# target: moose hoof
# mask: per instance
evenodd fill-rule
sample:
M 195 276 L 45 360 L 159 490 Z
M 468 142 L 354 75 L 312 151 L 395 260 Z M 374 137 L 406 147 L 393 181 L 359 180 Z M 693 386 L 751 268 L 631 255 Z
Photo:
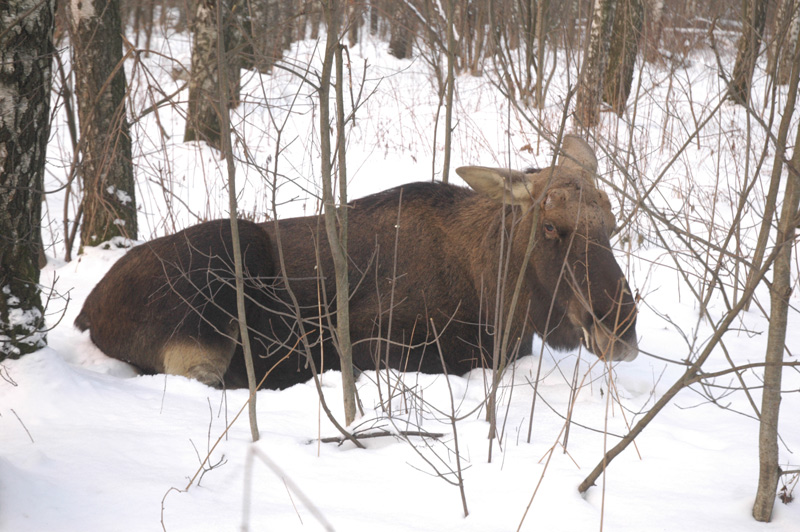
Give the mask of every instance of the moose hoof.
M 198 364 L 188 368 L 184 376 L 195 379 L 209 386 L 216 388 L 222 388 L 224 383 L 222 372 L 211 364 Z

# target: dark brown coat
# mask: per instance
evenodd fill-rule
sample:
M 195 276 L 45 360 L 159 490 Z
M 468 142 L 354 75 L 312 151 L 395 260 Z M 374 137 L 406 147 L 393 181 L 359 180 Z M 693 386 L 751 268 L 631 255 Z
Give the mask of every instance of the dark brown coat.
M 559 164 L 554 168 L 527 173 L 478 167 L 458 168 L 458 172 L 475 190 L 438 183 L 412 183 L 349 203 L 350 317 L 354 364 L 361 370 L 383 367 L 441 373 L 440 347 L 448 373 L 462 374 L 478 366 L 490 367 L 497 332 L 495 308 L 508 308 L 517 275 L 524 268 L 523 290 L 512 321 L 512 349 L 519 338 L 519 355 L 530 354 L 533 334 L 538 334 L 557 349 L 576 349 L 582 340 L 598 356 L 616 360 L 632 360 L 638 352 L 635 330 L 636 308 L 629 288 L 610 248 L 609 237 L 616 224 L 608 197 L 593 184 L 597 163 L 593 152 L 582 139 L 568 135 Z M 321 350 L 318 332 L 320 321 L 326 330 L 335 305 L 333 265 L 322 219 L 314 216 L 278 221 L 289 284 L 302 309 L 308 338 L 318 366 L 324 353 L 324 368 L 338 368 L 338 359 L 327 332 Z M 284 345 L 295 345 L 299 332 L 293 320 L 266 312 L 271 337 Z M 285 366 L 276 380 L 282 386 L 310 377 L 299 359 Z M 292 307 L 285 286 L 279 281 L 272 306 L 286 312 Z M 523 262 L 537 203 L 541 208 L 535 231 L 536 243 L 527 266 Z M 263 224 L 271 239 L 273 257 L 279 257 L 275 222 Z M 502 255 L 505 279 L 497 280 Z
M 354 364 L 360 371 L 385 367 L 434 373 L 443 371 L 440 348 L 448 374 L 462 374 L 476 367 L 491 367 L 495 344 L 504 326 L 518 272 L 523 271 L 521 296 L 511 320 L 510 348 L 521 356 L 530 353 L 534 333 L 557 349 L 576 349 L 582 340 L 593 353 L 611 360 L 629 360 L 637 356 L 636 309 L 632 294 L 608 244 L 616 222 L 607 195 L 595 186 L 596 158 L 582 138 L 567 136 L 558 166 L 529 173 L 470 166 L 456 170 L 474 190 L 440 183 L 413 183 L 349 203 L 350 306 Z M 90 295 L 75 325 L 91 329 L 92 339 L 106 354 L 129 361 L 147 371 L 177 373 L 217 385 L 223 372 L 227 386 L 245 385 L 243 357 L 236 355 L 235 303 L 230 283 L 203 284 L 206 269 L 227 271 L 220 261 L 197 260 L 207 254 L 227 256 L 229 236 L 225 220 L 198 226 L 135 248 L 117 263 Z M 312 377 L 303 346 L 307 342 L 318 369 L 337 369 L 340 363 L 329 334 L 335 321 L 335 288 L 333 265 L 321 217 L 311 216 L 261 224 L 263 229 L 241 222 L 245 264 L 251 278 L 247 288 L 257 378 L 273 367 L 265 386 L 280 389 Z M 191 283 L 167 282 L 186 269 L 191 258 Z M 301 307 L 302 327 L 297 323 L 289 288 Z M 279 262 L 278 228 L 286 268 L 287 286 Z M 529 262 L 525 263 L 525 251 L 533 228 L 535 240 Z M 206 254 L 190 253 L 187 239 Z

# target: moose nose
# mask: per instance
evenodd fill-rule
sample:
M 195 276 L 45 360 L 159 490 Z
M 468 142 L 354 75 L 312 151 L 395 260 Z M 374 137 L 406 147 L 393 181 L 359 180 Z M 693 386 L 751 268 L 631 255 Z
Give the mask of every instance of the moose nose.
M 639 352 L 637 339 L 635 337 L 630 340 L 619 339 L 615 345 L 613 359 L 629 362 L 637 358 Z
M 622 337 L 613 334 L 600 324 L 592 324 L 591 331 L 587 331 L 584 327 L 584 333 L 586 342 L 592 352 L 599 357 L 613 361 L 632 361 L 639 355 L 638 342 L 634 333 L 627 334 Z

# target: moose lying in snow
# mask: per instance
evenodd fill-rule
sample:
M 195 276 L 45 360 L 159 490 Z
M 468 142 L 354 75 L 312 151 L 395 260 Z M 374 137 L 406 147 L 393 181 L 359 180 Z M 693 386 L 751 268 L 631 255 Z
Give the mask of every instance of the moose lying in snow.
M 591 352 L 611 360 L 632 360 L 637 354 L 635 302 L 608 242 L 616 223 L 608 197 L 595 185 L 596 157 L 586 142 L 576 136 L 565 136 L 558 165 L 543 170 L 524 172 L 467 166 L 456 171 L 474 190 L 438 183 L 411 183 L 349 203 L 350 321 L 354 365 L 362 370 L 384 367 L 438 373 L 462 374 L 476 367 L 491 367 L 495 342 L 509 329 L 509 354 L 530 355 L 534 333 L 557 349 L 576 349 L 583 339 Z M 242 386 L 246 381 L 233 296 L 228 221 L 209 222 L 135 248 L 118 262 L 88 297 L 75 325 L 91 331 L 91 338 L 106 354 L 132 363 L 145 371 L 182 374 L 213 385 Z M 336 330 L 334 268 L 322 220 L 317 215 L 256 225 L 240 221 L 247 283 L 248 321 L 258 379 L 271 369 L 266 386 L 279 389 L 312 377 L 306 354 L 311 355 L 318 370 L 340 367 L 330 331 Z M 508 328 L 505 323 L 518 276 L 523 270 L 521 291 Z M 527 264 L 525 258 L 531 236 L 533 244 Z

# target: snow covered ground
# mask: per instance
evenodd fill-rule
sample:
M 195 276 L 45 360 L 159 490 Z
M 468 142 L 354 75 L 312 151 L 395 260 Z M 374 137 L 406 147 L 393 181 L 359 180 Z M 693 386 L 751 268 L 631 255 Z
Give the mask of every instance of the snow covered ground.
M 636 361 L 613 367 L 611 389 L 606 368 L 577 353 L 554 353 L 544 347 L 530 442 L 528 434 L 539 356 L 523 358 L 505 378 L 499 415 L 504 432 L 488 460 L 490 443 L 482 404 L 487 376 L 482 370 L 449 381 L 459 420 L 455 434 L 449 422 L 451 390 L 443 376 L 407 374 L 401 378 L 416 392 L 393 399 L 391 420 L 383 411 L 374 373 L 364 373 L 357 383 L 365 414 L 354 423 L 360 429 L 423 430 L 442 433 L 441 439 L 384 437 L 365 440 L 366 450 L 318 440 L 338 434 L 321 412 L 315 387 L 308 383 L 257 394 L 261 440 L 253 445 L 244 417 L 217 441 L 247 399 L 244 390 L 223 393 L 179 376 L 139 376 L 128 365 L 105 356 L 71 325 L 89 291 L 125 249 L 91 249 L 68 264 L 63 259 L 63 192 L 48 197 L 50 263 L 42 274 L 42 284 L 55 288 L 49 307 L 49 348 L 0 365 L 0 531 L 159 530 L 255 530 L 440 531 L 546 530 L 685 531 L 701 530 L 797 532 L 800 528 L 800 505 L 776 503 L 772 524 L 757 524 L 750 516 L 758 475 L 758 425 L 746 393 L 696 385 L 681 392 L 584 497 L 576 488 L 602 457 L 683 372 L 676 362 L 697 354 L 713 333 L 710 320 L 699 318 L 698 303 L 647 219 L 635 218 L 625 242 L 617 241 L 618 257 L 632 287 L 644 297 L 637 327 L 643 352 Z M 350 196 L 358 197 L 405 182 L 430 179 L 433 153 L 441 162 L 441 147 L 432 148 L 436 96 L 423 62 L 388 59 L 383 43 L 368 41 L 351 50 L 354 81 L 367 63 L 367 100 L 349 134 Z M 264 94 L 279 125 L 287 121 L 281 140 L 278 173 L 297 183 L 279 189 L 280 217 L 314 212 L 318 155 L 312 90 L 287 73 L 278 71 L 272 76 L 247 75 L 244 102 L 234 119 L 253 163 L 239 162 L 242 210 L 262 219 L 269 214 L 270 190 L 257 167 L 273 166 L 278 139 L 264 102 Z M 222 162 L 212 150 L 197 144 L 182 144 L 182 109 L 165 107 L 134 122 L 134 142 L 143 240 L 227 213 Z M 639 155 L 629 167 L 653 180 L 721 95 L 715 62 L 699 53 L 675 71 L 675 88 L 666 88 L 667 69 L 649 64 L 641 76 L 639 114 L 622 123 L 607 113 L 598 134 L 619 153 L 600 153 L 601 174 L 621 186 L 622 178 L 608 161 L 630 147 Z M 745 115 L 727 103 L 659 182 L 657 202 L 681 215 L 674 220 L 714 241 L 726 230 L 742 179 Z M 453 163 L 522 167 L 547 165 L 551 154 L 535 133 L 505 102 L 486 78 L 459 78 Z M 738 364 L 763 361 L 768 321 L 755 304 L 723 339 L 728 355 Z M 786 369 L 781 421 L 781 465 L 798 470 L 800 441 L 800 374 Z M 134 117 L 153 102 L 142 79 L 144 68 L 167 94 L 179 85 L 168 76 L 174 64 L 155 54 L 138 66 L 127 65 L 134 90 L 129 111 Z M 51 143 L 49 174 L 53 187 L 63 180 L 71 156 L 64 127 L 58 127 Z M 557 125 L 566 88 L 566 75 L 558 69 L 542 123 Z M 157 41 L 160 51 L 189 65 L 188 37 L 176 33 Z M 341 384 L 337 372 L 322 377 L 327 401 L 341 420 Z M 799 296 L 794 291 L 787 344 L 796 357 L 800 336 Z M 467 518 L 454 479 L 456 434 L 462 459 Z M 315 42 L 296 44 L 289 57 L 302 65 L 314 51 Z M 566 446 L 564 429 L 575 374 L 579 384 Z M 758 371 L 744 373 L 753 399 L 760 408 Z M 708 311 L 715 321 L 726 309 L 718 292 L 710 299 Z M 730 367 L 719 347 L 706 365 L 709 371 Z M 762 193 L 756 188 L 748 216 L 757 220 Z M 714 381 L 717 386 L 739 386 L 729 374 Z M 681 263 L 692 272 L 704 271 L 689 257 Z M 757 297 L 768 308 L 768 292 L 762 286 Z

